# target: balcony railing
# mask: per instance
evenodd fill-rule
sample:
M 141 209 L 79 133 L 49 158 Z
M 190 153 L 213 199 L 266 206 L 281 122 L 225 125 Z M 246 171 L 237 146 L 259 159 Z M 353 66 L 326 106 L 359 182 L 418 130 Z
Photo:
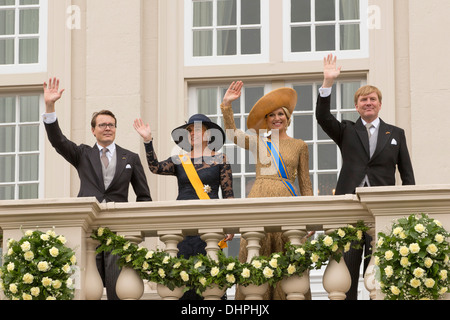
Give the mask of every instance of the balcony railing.
M 173 255 L 177 252 L 177 244 L 185 235 L 201 234 L 206 242 L 216 243 L 225 233 L 239 233 L 249 241 L 249 258 L 259 253 L 259 239 L 267 232 L 285 232 L 292 243 L 296 243 L 309 230 L 328 230 L 355 223 L 362 220 L 371 228 L 370 232 L 374 235 L 381 231 L 386 232 L 394 219 L 416 213 L 425 213 L 441 221 L 446 229 L 450 231 L 450 185 L 420 186 L 362 188 L 354 195 L 307 197 L 237 199 L 219 200 L 175 201 L 128 203 L 114 203 L 100 204 L 93 198 L 50 199 L 34 200 L 0 201 L 0 227 L 3 234 L 3 249 L 5 253 L 7 239 L 12 238 L 18 240 L 22 237 L 25 230 L 38 229 L 45 231 L 54 227 L 56 233 L 64 235 L 68 241 L 66 245 L 75 248 L 79 271 L 76 281 L 75 299 L 101 299 L 103 291 L 95 263 L 95 249 L 98 244 L 89 237 L 97 227 L 106 227 L 137 242 L 143 241 L 147 238 L 158 237 L 165 245 L 165 250 Z M 375 279 L 369 266 L 365 281 L 372 298 L 380 298 Z M 217 249 L 213 247 L 209 253 Z

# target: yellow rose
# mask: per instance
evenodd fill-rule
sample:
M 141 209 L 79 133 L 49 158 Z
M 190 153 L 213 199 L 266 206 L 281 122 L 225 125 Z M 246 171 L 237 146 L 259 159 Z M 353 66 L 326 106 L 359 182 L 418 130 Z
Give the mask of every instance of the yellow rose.
M 24 293 L 22 295 L 23 300 L 32 300 L 32 296 L 28 294 Z
M 277 268 L 278 264 L 278 260 L 276 259 L 272 259 L 269 261 L 269 265 L 273 268 Z
M 338 232 L 337 232 L 340 237 L 343 238 L 345 235 L 346 234 L 345 231 L 341 230 L 343 229 L 338 229 Z
M 441 280 L 445 281 L 447 278 L 448 273 L 447 270 L 441 270 L 439 274 Z
M 206 278 L 205 277 L 201 277 L 199 280 L 200 284 L 201 283 L 204 287 L 206 283 Z
M 261 268 L 262 264 L 259 260 L 253 260 L 255 261 L 251 261 L 253 262 L 251 263 L 253 267 L 255 267 L 257 269 Z

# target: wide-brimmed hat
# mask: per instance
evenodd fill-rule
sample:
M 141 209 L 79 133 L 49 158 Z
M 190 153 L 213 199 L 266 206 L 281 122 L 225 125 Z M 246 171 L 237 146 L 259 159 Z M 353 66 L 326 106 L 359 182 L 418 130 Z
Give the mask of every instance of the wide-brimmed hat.
M 272 91 L 262 97 L 253 107 L 249 114 L 247 121 L 247 128 L 249 129 L 260 130 L 267 129 L 267 124 L 265 119 L 266 115 L 282 107 L 287 108 L 291 115 L 297 103 L 297 92 L 293 89 L 284 87 Z
M 176 128 L 172 131 L 172 137 L 176 144 L 186 151 L 190 152 L 192 148 L 190 141 L 189 132 L 185 129 L 190 125 L 198 123 L 203 125 L 209 130 L 210 138 L 208 143 L 208 147 L 212 150 L 217 151 L 221 149 L 226 139 L 224 130 L 220 126 L 213 122 L 208 117 L 203 114 L 195 114 L 189 118 L 188 122 L 183 125 Z

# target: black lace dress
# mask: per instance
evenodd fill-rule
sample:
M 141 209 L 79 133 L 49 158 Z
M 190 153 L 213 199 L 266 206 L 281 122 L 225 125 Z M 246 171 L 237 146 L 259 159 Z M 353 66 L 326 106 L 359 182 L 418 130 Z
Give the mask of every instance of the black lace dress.
M 211 199 L 219 199 L 219 187 L 222 191 L 222 198 L 226 199 L 234 197 L 232 185 L 232 171 L 225 154 L 220 153 L 212 156 L 203 156 L 202 159 L 196 158 L 191 159 L 192 162 L 203 184 L 210 186 L 211 190 L 208 194 Z M 177 200 L 197 200 L 199 199 L 193 187 L 190 182 L 178 156 L 171 157 L 164 161 L 159 162 L 152 143 L 145 144 L 147 160 L 150 171 L 155 174 L 164 175 L 176 176 L 178 184 L 178 195 Z M 186 236 L 185 239 L 178 244 L 179 251 L 178 256 L 182 256 L 187 259 L 191 256 L 199 254 L 206 254 L 206 243 L 197 236 Z

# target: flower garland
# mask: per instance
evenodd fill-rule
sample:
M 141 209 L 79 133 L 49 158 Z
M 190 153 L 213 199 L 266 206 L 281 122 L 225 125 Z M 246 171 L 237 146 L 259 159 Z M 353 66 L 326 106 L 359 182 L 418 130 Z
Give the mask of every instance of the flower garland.
M 377 268 L 377 278 L 381 285 L 381 290 L 385 295 L 385 300 L 405 300 L 438 299 L 449 290 L 448 276 L 450 265 L 449 259 L 450 251 L 448 239 L 450 235 L 438 220 L 432 219 L 425 214 L 421 214 L 399 219 L 393 225 L 390 234 L 379 233 L 376 248 L 374 255 Z
M 164 285 L 172 290 L 176 287 L 184 287 L 186 291 L 194 288 L 199 295 L 214 283 L 221 288 L 228 288 L 236 284 L 247 286 L 251 284 L 260 285 L 267 283 L 273 286 L 284 278 L 296 274 L 301 276 L 305 270 L 318 269 L 327 264 L 330 258 L 339 260 L 344 252 L 349 250 L 352 245 L 357 247 L 362 238 L 363 233 L 369 229 L 360 221 L 355 228 L 350 225 L 334 231 L 327 235 L 321 235 L 315 240 L 306 242 L 298 247 L 287 243 L 285 253 L 274 253 L 268 257 L 261 256 L 255 257 L 248 263 L 241 263 L 237 258 L 227 257 L 219 250 L 217 262 L 207 256 L 199 254 L 188 259 L 172 257 L 167 253 L 159 251 L 154 251 L 137 245 L 114 233 L 107 228 L 99 228 L 90 236 L 101 243 L 96 252 L 109 251 L 120 256 L 119 263 L 121 267 L 127 266 L 136 270 L 142 279 Z
M 74 272 L 73 267 L 76 263 L 76 258 L 73 250 L 65 246 L 66 240 L 64 236 L 58 235 L 51 229 L 45 233 L 31 230 L 26 232 L 21 240 L 17 241 L 10 239 L 7 244 L 8 250 L 4 257 L 4 263 L 0 270 L 0 287 L 4 292 L 7 298 L 14 300 L 71 300 L 74 296 L 74 288 L 71 276 Z

